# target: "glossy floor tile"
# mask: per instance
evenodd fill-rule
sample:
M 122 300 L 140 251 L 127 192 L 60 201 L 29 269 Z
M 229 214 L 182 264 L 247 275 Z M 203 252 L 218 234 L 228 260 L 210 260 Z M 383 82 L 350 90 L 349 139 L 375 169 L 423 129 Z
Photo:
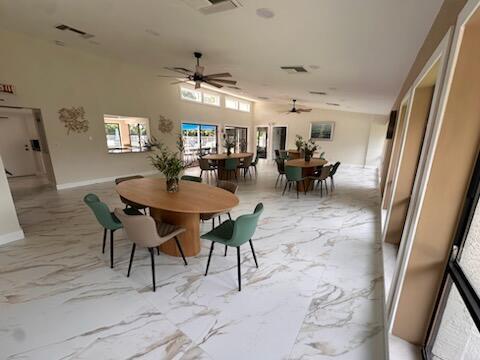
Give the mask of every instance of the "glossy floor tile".
M 95 192 L 112 207 L 121 205 L 111 182 L 56 192 L 42 184 L 33 192 L 34 180 L 20 179 L 12 182 L 12 190 L 26 239 L 0 247 L 0 358 L 11 359 L 344 359 L 384 359 L 383 312 L 383 285 L 380 242 L 379 195 L 375 170 L 341 167 L 336 176 L 336 190 L 322 198 L 318 192 L 301 195 L 298 201 L 294 192 L 281 196 L 282 187 L 274 188 L 276 174 L 273 164 L 265 162 L 259 168 L 258 178 L 239 182 L 240 205 L 231 212 L 233 217 L 252 211 L 258 202 L 263 202 L 265 209 L 253 240 L 259 263 L 257 270 L 249 246 L 242 247 L 242 292 L 237 291 L 236 254 L 232 249 L 225 258 L 222 246 L 215 249 L 208 276 L 204 274 L 210 242 L 202 240 L 202 252 L 185 267 L 180 259 L 161 254 L 156 258 L 157 291 L 151 292 L 150 260 L 147 251 L 139 249 L 136 254 L 130 279 L 126 277 L 131 244 L 120 231 L 115 242 L 115 269 L 109 269 L 108 247 L 105 255 L 101 251 L 102 230 L 81 200 L 86 193 Z M 208 231 L 211 226 L 210 222 L 202 224 L 202 232 Z M 189 173 L 198 174 L 199 170 L 194 168 Z

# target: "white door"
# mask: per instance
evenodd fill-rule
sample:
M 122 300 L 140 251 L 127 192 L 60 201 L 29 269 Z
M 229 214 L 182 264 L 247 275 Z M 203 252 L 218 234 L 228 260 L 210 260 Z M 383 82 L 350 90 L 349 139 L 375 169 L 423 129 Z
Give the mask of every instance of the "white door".
M 30 141 L 24 117 L 21 115 L 0 112 L 0 155 L 3 160 L 5 168 L 8 171 L 14 176 L 35 175 L 36 171 L 35 161 L 33 152 L 30 146 Z

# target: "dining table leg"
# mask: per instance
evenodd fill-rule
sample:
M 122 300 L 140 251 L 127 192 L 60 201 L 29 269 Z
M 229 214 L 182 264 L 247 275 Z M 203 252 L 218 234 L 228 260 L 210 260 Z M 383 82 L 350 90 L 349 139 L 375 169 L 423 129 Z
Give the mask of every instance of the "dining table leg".
M 187 231 L 177 236 L 182 247 L 185 256 L 189 257 L 198 255 L 200 251 L 200 214 L 196 213 L 183 213 L 168 211 L 160 209 L 150 208 L 150 214 L 154 219 L 171 224 L 180 226 Z M 160 251 L 166 254 L 173 256 L 182 257 L 174 238 L 160 245 Z

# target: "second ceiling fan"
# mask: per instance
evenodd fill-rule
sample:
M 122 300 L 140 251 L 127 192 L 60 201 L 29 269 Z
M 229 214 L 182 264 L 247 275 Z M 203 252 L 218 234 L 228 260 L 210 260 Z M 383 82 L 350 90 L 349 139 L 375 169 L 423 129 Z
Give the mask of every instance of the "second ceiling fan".
M 222 88 L 224 84 L 232 85 L 236 85 L 237 81 L 224 79 L 222 78 L 233 77 L 229 72 L 206 75 L 204 75 L 204 66 L 200 66 L 200 58 L 202 57 L 202 53 L 198 52 L 194 52 L 194 57 L 196 58 L 196 62 L 195 71 L 190 70 L 182 67 L 166 67 L 165 69 L 182 74 L 185 79 L 171 84 L 175 84 L 182 83 L 190 81 L 195 83 L 195 89 L 200 88 L 202 83 L 208 84 L 217 88 Z M 159 75 L 159 77 L 168 77 L 179 78 L 176 76 L 167 76 Z
M 313 110 L 310 108 L 297 108 L 296 105 L 296 99 L 292 99 L 293 103 L 292 109 L 291 109 L 285 113 L 287 114 L 294 113 L 299 114 L 303 112 L 310 112 Z

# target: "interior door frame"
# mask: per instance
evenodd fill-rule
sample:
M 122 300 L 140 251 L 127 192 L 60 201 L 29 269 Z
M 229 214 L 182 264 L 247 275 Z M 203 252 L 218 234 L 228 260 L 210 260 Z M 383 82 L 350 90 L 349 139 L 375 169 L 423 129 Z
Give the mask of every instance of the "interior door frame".
M 268 152 L 269 156 L 268 158 L 270 159 L 274 159 L 273 139 L 273 132 L 274 128 L 278 127 L 282 127 L 286 128 L 285 141 L 285 150 L 288 150 L 288 125 L 279 124 L 275 124 L 270 127 L 271 137 L 272 141 L 270 143 L 270 147 Z

